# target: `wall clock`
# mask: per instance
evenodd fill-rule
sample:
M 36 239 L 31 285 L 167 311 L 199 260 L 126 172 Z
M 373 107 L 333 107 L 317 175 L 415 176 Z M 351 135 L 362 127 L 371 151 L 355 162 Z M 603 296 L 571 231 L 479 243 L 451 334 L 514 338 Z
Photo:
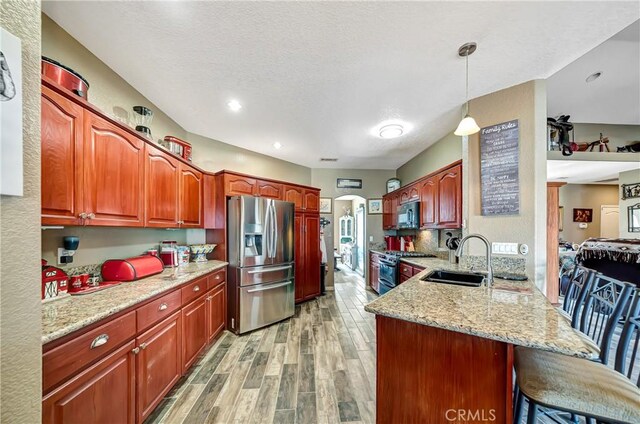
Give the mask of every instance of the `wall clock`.
M 400 179 L 396 178 L 392 178 L 387 181 L 386 186 L 387 184 L 387 193 L 389 193 L 398 189 L 401 187 L 401 183 Z

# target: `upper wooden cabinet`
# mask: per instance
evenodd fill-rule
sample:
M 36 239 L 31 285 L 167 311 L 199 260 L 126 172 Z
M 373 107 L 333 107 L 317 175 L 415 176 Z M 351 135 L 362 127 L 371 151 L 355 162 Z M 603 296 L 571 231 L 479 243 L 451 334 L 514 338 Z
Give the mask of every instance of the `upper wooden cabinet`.
M 402 189 L 399 195 L 400 205 L 408 202 L 416 201 L 420 201 L 420 194 L 418 184 L 412 184 L 412 185 Z
M 436 175 L 421 182 L 421 186 L 420 193 L 421 191 L 420 220 L 420 224 L 421 228 L 433 228 L 437 226 L 438 220 L 437 216 L 438 214 L 438 179 Z
M 42 87 L 41 104 L 41 168 L 42 184 L 41 197 L 42 223 L 53 225 L 80 225 L 83 220 L 79 217 L 83 207 L 82 165 L 83 149 L 83 108 L 46 87 Z
M 180 227 L 184 227 L 199 228 L 203 226 L 203 174 L 193 168 L 181 163 L 180 165 L 179 192 L 179 221 Z
M 256 187 L 256 196 L 264 197 L 281 200 L 284 199 L 284 185 L 282 184 L 271 182 L 269 181 L 257 180 Z
M 462 165 L 457 165 L 448 170 L 441 172 L 438 176 L 438 228 L 460 228 L 462 223 L 461 208 L 462 210 Z
M 178 215 L 179 177 L 180 164 L 176 159 L 169 156 L 160 150 L 151 146 L 147 146 L 146 172 L 146 211 L 145 224 L 149 227 L 161 227 L 165 228 L 178 226 Z
M 256 186 L 257 180 L 249 177 L 227 173 L 225 173 L 223 179 L 224 177 L 224 191 L 227 196 L 256 195 Z
M 285 201 L 294 203 L 296 211 L 300 211 L 304 210 L 304 189 L 300 187 L 287 185 L 285 186 L 284 199 Z
M 383 198 L 383 229 L 393 229 L 392 222 L 392 197 L 389 195 L 385 195 Z
M 313 190 L 305 189 L 304 194 L 304 210 L 308 212 L 319 212 L 320 197 L 319 190 Z

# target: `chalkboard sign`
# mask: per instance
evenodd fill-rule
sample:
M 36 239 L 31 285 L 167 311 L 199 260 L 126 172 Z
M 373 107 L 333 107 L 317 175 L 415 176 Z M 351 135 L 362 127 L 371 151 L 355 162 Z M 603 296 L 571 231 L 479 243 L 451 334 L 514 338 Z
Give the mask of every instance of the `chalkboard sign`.
M 482 215 L 519 215 L 519 128 L 518 119 L 480 129 L 481 164 Z

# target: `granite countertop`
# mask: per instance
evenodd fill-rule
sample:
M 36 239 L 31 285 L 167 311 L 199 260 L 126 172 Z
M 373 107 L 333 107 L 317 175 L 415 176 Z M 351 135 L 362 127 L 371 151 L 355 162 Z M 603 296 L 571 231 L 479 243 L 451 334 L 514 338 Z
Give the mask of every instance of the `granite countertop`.
M 420 278 L 435 269 L 457 270 L 464 271 L 456 264 L 452 264 L 446 260 L 430 258 L 405 258 L 404 262 L 426 268 L 422 272 L 365 306 L 365 310 L 375 314 L 513 344 L 585 358 L 593 358 L 593 352 L 570 326 L 570 322 L 558 312 L 531 281 L 518 282 L 496 279 L 492 288 L 482 287 L 474 288 L 421 281 Z
M 107 317 L 206 274 L 226 266 L 227 262 L 215 261 L 209 261 L 205 263 L 190 263 L 181 267 L 165 269 L 162 273 L 133 282 L 128 282 L 96 292 L 83 295 L 75 295 L 67 298 L 49 302 L 42 305 L 42 341 L 43 345 L 103 319 Z

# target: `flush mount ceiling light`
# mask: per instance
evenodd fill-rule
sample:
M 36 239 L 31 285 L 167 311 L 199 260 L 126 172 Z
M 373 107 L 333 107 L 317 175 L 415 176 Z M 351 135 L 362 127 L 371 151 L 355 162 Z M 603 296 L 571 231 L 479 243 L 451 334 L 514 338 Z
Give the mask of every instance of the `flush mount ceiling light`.
M 602 74 L 602 72 L 597 72 L 588 76 L 585 81 L 588 83 L 592 82 L 599 78 Z
M 242 105 L 236 100 L 232 100 L 228 102 L 227 105 L 231 111 L 232 110 L 234 112 L 238 112 L 242 107 Z
M 380 127 L 379 132 L 379 137 L 386 139 L 390 139 L 399 137 L 404 134 L 404 127 L 399 124 L 388 124 Z
M 276 149 L 280 149 L 282 148 L 282 144 L 279 142 L 275 142 L 273 145 L 274 148 Z
M 465 58 L 466 66 L 466 114 L 460 122 L 457 128 L 454 132 L 455 135 L 460 136 L 467 136 L 478 132 L 480 129 L 476 122 L 469 114 L 469 101 L 468 97 L 469 77 L 469 69 L 468 64 L 469 56 L 475 52 L 477 48 L 477 44 L 474 42 L 464 43 L 460 48 L 458 52 L 459 56 Z

